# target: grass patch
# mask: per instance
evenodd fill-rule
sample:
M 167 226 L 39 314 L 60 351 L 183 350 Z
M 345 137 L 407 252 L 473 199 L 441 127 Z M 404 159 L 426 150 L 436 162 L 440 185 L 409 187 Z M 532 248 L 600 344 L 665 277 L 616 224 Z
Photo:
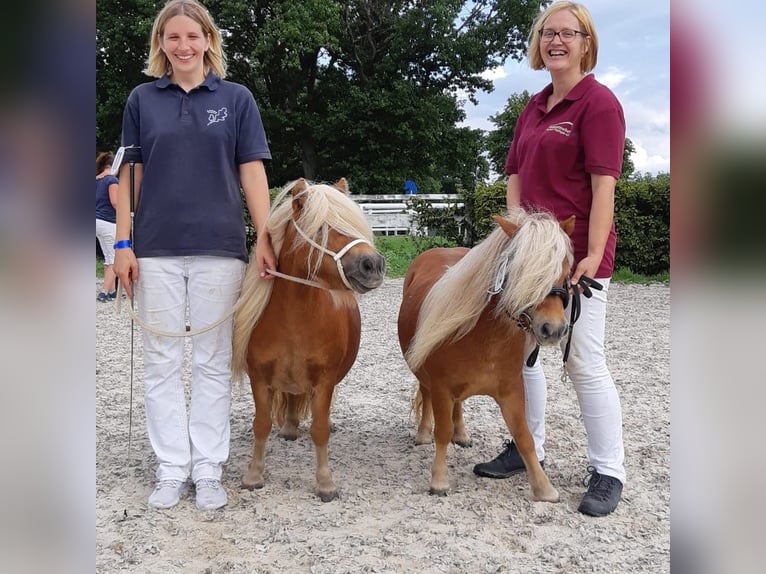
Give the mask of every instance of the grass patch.
M 670 275 L 668 271 L 657 275 L 652 275 L 648 276 L 634 273 L 630 268 L 620 268 L 615 271 L 612 280 L 613 282 L 639 284 L 661 283 L 665 284 L 669 284 L 670 280 Z
M 98 257 L 96 259 L 96 276 L 99 278 L 103 279 L 104 275 L 104 264 L 103 260 Z
M 386 259 L 387 269 L 387 276 L 393 278 L 403 277 L 412 261 L 425 250 L 436 247 L 454 247 L 455 243 L 440 237 L 387 236 L 377 236 L 375 240 L 375 246 Z

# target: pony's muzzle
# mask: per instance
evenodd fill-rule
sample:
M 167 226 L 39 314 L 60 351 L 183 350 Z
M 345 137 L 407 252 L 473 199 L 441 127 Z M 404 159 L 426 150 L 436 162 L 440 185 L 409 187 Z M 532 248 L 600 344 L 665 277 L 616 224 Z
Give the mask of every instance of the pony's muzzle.
M 535 334 L 538 341 L 541 345 L 556 345 L 561 339 L 567 335 L 569 326 L 568 321 L 565 319 L 560 321 L 542 321 L 535 329 Z
M 354 290 L 360 293 L 365 293 L 381 285 L 385 277 L 386 265 L 385 258 L 378 253 L 368 253 L 370 254 L 349 255 L 343 258 L 342 262 L 344 271 L 347 278 Z

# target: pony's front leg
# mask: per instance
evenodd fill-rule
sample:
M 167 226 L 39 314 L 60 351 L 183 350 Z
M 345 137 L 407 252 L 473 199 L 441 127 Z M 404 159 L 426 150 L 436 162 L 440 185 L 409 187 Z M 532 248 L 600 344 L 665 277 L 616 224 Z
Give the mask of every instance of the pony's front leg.
M 334 388 L 334 384 L 324 384 L 316 388 L 312 403 L 312 423 L 310 429 L 310 433 L 315 446 L 316 458 L 316 471 L 317 491 L 320 498 L 324 503 L 334 500 L 338 495 L 329 466 L 328 447 L 330 432 L 330 423 L 329 414 Z
M 535 450 L 534 440 L 528 428 L 525 412 L 525 400 L 522 381 L 519 375 L 518 383 L 513 385 L 511 390 L 496 399 L 508 428 L 512 436 L 526 467 L 532 493 L 532 498 L 538 501 L 559 502 L 559 494 L 550 482 L 538 460 Z
M 252 389 L 255 405 L 255 413 L 253 421 L 253 431 L 254 439 L 252 460 L 242 480 L 242 487 L 248 489 L 258 489 L 264 487 L 264 470 L 265 448 L 272 427 L 271 410 L 273 394 L 265 383 L 260 382 L 251 374 Z
M 447 449 L 453 436 L 454 429 L 452 416 L 454 401 L 447 392 L 435 392 L 432 388 L 431 398 L 434 420 L 434 434 L 435 452 L 432 470 L 430 493 L 436 495 L 446 495 L 449 489 L 448 471 L 446 461 Z
M 452 417 L 454 429 L 454 433 L 452 438 L 452 442 L 462 447 L 470 447 L 472 444 L 466 428 L 463 416 L 462 401 L 456 400 L 453 408 Z
M 422 385 L 419 385 L 414 404 L 418 421 L 418 427 L 415 439 L 415 445 L 429 444 L 431 441 L 431 435 L 433 424 L 433 412 L 430 391 Z

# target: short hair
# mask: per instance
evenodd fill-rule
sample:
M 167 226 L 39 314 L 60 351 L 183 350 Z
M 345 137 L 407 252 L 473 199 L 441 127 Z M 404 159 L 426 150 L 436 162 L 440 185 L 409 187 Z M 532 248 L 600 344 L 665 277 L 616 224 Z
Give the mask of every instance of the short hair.
M 210 45 L 204 56 L 204 72 L 206 76 L 211 70 L 221 78 L 225 77 L 227 68 L 225 55 L 223 51 L 221 33 L 206 8 L 200 3 L 195 0 L 169 0 L 155 18 L 150 36 L 150 49 L 145 74 L 154 77 L 161 77 L 172 72 L 172 67 L 170 61 L 162 50 L 160 44 L 160 39 L 164 32 L 166 24 L 171 18 L 181 15 L 186 16 L 199 23 L 204 34 L 208 35 L 210 39 Z
M 558 1 L 547 7 L 536 19 L 530 31 L 527 55 L 531 69 L 540 70 L 546 68 L 540 53 L 541 38 L 540 31 L 548 17 L 561 10 L 569 10 L 580 23 L 581 31 L 588 35 L 585 41 L 590 41 L 590 47 L 580 62 L 580 68 L 583 73 L 589 72 L 596 67 L 598 52 L 598 39 L 593 21 L 587 8 L 582 4 L 566 1 Z
M 97 155 L 96 160 L 96 175 L 100 174 L 106 167 L 111 165 L 114 159 L 114 155 L 110 152 L 102 152 Z

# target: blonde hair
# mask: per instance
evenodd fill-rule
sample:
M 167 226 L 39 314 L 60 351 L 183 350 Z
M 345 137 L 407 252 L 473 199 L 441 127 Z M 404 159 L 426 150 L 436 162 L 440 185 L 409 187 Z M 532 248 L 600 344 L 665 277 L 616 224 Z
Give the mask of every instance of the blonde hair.
M 145 74 L 154 77 L 161 77 L 166 74 L 172 74 L 172 67 L 170 61 L 161 49 L 160 40 L 164 32 L 167 22 L 174 17 L 181 15 L 188 17 L 201 25 L 203 34 L 209 37 L 210 43 L 209 49 L 204 53 L 204 71 L 205 77 L 211 70 L 221 78 L 225 78 L 227 66 L 226 59 L 222 46 L 222 40 L 220 32 L 206 8 L 195 0 L 169 0 L 156 17 L 153 24 L 150 40 L 150 49 Z
M 583 39 L 590 42 L 589 50 L 584 55 L 580 62 L 581 72 L 588 73 L 596 67 L 598 52 L 598 39 L 593 21 L 587 8 L 582 4 L 566 1 L 559 1 L 552 4 L 538 16 L 530 30 L 527 55 L 531 68 L 535 70 L 543 70 L 545 66 L 540 52 L 541 36 L 540 31 L 543 27 L 546 20 L 553 14 L 562 10 L 568 10 L 573 14 L 580 24 L 580 31 L 588 35 Z

